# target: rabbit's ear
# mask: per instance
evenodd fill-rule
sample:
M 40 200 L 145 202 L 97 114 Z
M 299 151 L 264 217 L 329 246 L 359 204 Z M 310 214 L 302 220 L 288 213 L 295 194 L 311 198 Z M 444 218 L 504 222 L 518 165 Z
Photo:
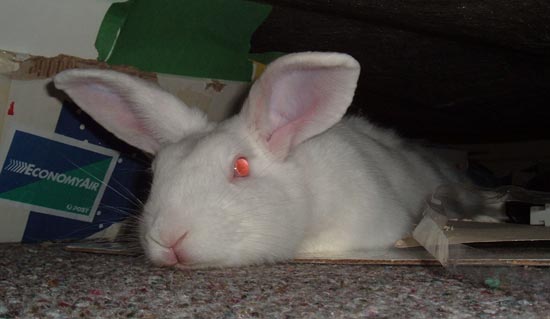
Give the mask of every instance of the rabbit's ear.
M 115 135 L 130 144 L 146 152 L 154 154 L 159 150 L 162 144 L 175 142 L 190 134 L 206 129 L 208 123 L 205 114 L 199 110 L 190 108 L 178 99 L 151 83 L 115 71 L 74 69 L 63 72 L 54 77 L 54 82 L 56 87 L 66 92 L 74 102 L 100 124 Z
M 287 55 L 275 61 L 268 66 L 264 73 L 253 85 L 242 113 L 249 127 L 276 157 L 284 159 L 292 148 L 302 142 L 330 128 L 341 119 L 352 101 L 360 71 L 360 67 L 357 61 L 347 54 L 307 52 Z

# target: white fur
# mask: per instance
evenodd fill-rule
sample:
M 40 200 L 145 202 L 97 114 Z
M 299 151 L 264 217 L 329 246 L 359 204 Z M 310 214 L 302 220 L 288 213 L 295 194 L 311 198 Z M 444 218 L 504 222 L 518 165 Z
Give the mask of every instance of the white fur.
M 139 80 L 110 71 L 82 70 L 65 71 L 55 78 L 56 86 L 66 91 L 86 112 L 125 141 L 157 155 L 153 164 L 154 176 L 150 197 L 143 209 L 142 242 L 149 259 L 160 265 L 209 266 L 241 265 L 291 259 L 298 251 L 325 252 L 388 247 L 408 232 L 418 217 L 424 197 L 438 185 L 452 180 L 454 175 L 445 165 L 418 147 L 407 144 L 390 131 L 381 129 L 360 118 L 341 119 L 352 100 L 359 73 L 359 64 L 346 54 L 309 52 L 289 55 L 274 61 L 252 88 L 241 114 L 219 124 L 207 123 L 203 114 L 186 106 L 158 88 Z M 233 178 L 233 161 L 238 156 L 247 156 L 252 174 L 243 178 Z

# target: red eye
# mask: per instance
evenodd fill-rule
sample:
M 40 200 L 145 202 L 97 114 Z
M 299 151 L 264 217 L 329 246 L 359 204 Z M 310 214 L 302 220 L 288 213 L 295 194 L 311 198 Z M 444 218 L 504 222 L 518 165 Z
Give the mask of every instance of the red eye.
M 245 177 L 249 175 L 249 165 L 248 161 L 246 157 L 239 157 L 235 160 L 234 165 L 234 177 Z

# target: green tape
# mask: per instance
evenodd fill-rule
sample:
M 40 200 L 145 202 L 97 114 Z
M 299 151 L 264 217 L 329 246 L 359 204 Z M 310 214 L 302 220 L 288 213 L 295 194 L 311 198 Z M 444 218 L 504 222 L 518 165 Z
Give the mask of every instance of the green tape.
M 123 26 L 126 20 L 128 13 L 133 2 L 125 2 L 121 3 L 116 3 L 112 4 L 106 13 L 102 22 L 96 38 L 95 45 L 98 52 L 98 61 L 105 61 L 109 56 L 116 42 L 120 30 Z
M 248 56 L 250 48 L 250 39 L 253 33 L 269 14 L 271 6 L 254 2 L 241 0 L 132 0 L 122 4 L 113 4 L 105 16 L 96 41 L 99 57 L 105 59 L 109 64 L 131 65 L 145 71 L 209 78 L 243 81 L 250 81 L 252 74 L 252 64 Z

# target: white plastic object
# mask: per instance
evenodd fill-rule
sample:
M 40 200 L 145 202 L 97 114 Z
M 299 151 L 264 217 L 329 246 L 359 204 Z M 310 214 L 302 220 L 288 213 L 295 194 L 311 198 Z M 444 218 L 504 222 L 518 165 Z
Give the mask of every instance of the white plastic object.
M 546 227 L 550 227 L 550 204 L 545 204 L 545 206 L 544 207 L 540 206 L 532 206 L 530 209 L 530 224 L 533 225 L 545 225 Z

